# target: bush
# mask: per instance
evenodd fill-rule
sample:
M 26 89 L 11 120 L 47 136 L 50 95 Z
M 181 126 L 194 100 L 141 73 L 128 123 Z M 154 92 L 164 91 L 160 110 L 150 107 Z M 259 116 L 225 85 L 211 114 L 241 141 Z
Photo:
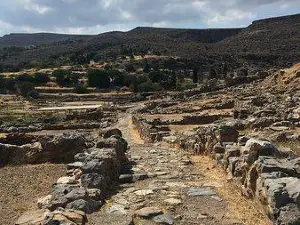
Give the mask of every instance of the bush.
M 127 72 L 135 72 L 135 68 L 133 64 L 127 64 L 125 67 Z
M 122 87 L 120 86 L 125 86 L 125 80 L 126 74 L 123 73 L 118 71 L 119 70 L 111 70 L 110 72 L 109 70 L 110 77 L 112 81 L 112 83 L 115 87 L 116 86 Z
M 17 80 L 15 81 L 24 82 L 34 82 L 35 80 L 36 79 L 32 76 L 27 74 L 21 74 L 23 75 L 18 75 L 15 79 Z
M 50 81 L 50 79 L 48 75 L 43 73 L 36 73 L 34 76 L 34 78 L 35 82 L 40 84 L 44 84 Z
M 162 88 L 159 83 L 154 83 L 150 81 L 148 81 L 143 83 L 139 85 L 138 86 L 138 91 L 141 92 L 154 92 L 161 91 L 162 89 Z
M 185 80 L 181 81 L 178 80 L 176 84 L 176 89 L 177 91 L 181 91 L 195 88 L 197 87 L 197 84 L 193 83 L 193 81 L 189 79 L 183 79 Z
M 242 68 L 237 71 L 237 76 L 240 77 L 244 77 L 248 76 L 248 69 L 246 68 Z
M 53 76 L 56 77 L 56 83 L 61 86 L 71 86 L 78 82 L 78 79 L 76 75 L 73 75 L 71 71 L 67 70 L 62 70 L 61 69 L 53 71 Z
M 106 71 L 95 69 L 90 69 L 88 72 L 88 86 L 92 87 L 105 88 L 109 88 L 111 83 L 110 84 L 110 80 L 109 73 Z
M 74 90 L 73 88 L 74 93 L 80 94 L 84 94 L 88 93 L 88 90 L 86 86 L 81 83 L 76 84 L 74 86 Z
M 213 68 L 211 68 L 209 72 L 209 79 L 212 79 L 217 78 L 217 73 L 215 69 Z
M 32 90 L 28 92 L 26 97 L 33 98 L 34 99 L 38 99 L 40 96 L 39 92 L 35 90 Z
M 5 80 L 5 87 L 7 90 L 14 91 L 16 90 L 16 81 L 13 79 L 8 78 L 6 79 Z
M 34 85 L 30 82 L 22 82 L 18 84 L 18 92 L 24 97 L 28 97 L 28 94 L 32 92 L 31 91 L 35 90 L 34 89 Z

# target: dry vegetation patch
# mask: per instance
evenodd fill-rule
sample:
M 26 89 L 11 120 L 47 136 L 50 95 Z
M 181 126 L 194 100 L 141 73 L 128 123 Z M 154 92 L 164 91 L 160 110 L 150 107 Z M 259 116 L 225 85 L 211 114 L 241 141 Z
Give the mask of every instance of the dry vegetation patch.
M 247 199 L 241 195 L 240 189 L 231 182 L 226 179 L 226 175 L 224 171 L 220 166 L 216 165 L 216 162 L 208 156 L 193 156 L 192 159 L 196 164 L 201 173 L 207 181 L 210 183 L 214 182 L 222 185 L 216 185 L 216 189 L 222 199 L 226 201 L 228 209 L 228 214 L 234 219 L 241 221 L 246 225 L 271 225 L 272 223 L 266 216 L 263 211 L 262 207 L 260 207 L 260 204 L 254 201 Z

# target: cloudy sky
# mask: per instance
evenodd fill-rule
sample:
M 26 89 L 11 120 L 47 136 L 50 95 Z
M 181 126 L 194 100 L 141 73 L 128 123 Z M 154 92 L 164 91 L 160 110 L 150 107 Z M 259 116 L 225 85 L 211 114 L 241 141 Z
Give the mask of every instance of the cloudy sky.
M 96 34 L 113 30 L 128 30 L 138 26 L 172 27 L 191 28 L 241 27 L 247 26 L 254 20 L 262 18 L 299 13 L 300 13 L 300 0 L 195 0 L 1 0 L 0 5 L 1 10 L 0 17 L 0 36 L 10 33 L 17 32 L 48 32 L 65 33 L 88 34 Z

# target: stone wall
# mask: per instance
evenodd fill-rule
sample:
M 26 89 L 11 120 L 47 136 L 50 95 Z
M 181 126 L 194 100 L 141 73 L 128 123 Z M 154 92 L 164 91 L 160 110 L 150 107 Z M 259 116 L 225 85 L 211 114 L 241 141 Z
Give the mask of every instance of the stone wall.
M 128 147 L 127 143 L 121 136 L 123 135 L 119 130 L 115 136 L 116 130 L 108 130 L 99 133 L 103 135 L 93 142 L 87 142 L 84 149 L 78 152 L 74 151 L 74 145 L 77 145 L 73 139 L 73 146 L 70 142 L 68 145 L 60 144 L 64 141 L 56 141 L 61 137 L 51 138 L 41 143 L 43 150 L 59 148 L 61 157 L 67 157 L 69 152 L 76 153 L 73 157 L 73 162 L 68 164 L 68 170 L 66 176 L 59 178 L 55 184 L 53 184 L 51 194 L 38 200 L 38 204 L 39 210 L 27 212 L 15 223 L 19 225 L 40 224 L 66 224 L 83 225 L 86 221 L 86 217 L 85 213 L 92 213 L 98 210 L 103 204 L 105 199 L 109 197 L 110 192 L 118 181 L 122 164 L 128 161 L 125 154 Z
M 273 220 L 275 224 L 298 224 L 300 220 L 300 157 L 298 157 L 291 151 L 277 149 L 272 143 L 266 140 L 253 139 L 245 136 L 239 136 L 239 133 L 233 127 L 227 126 L 212 127 L 200 128 L 197 132 L 190 132 L 175 138 L 166 138 L 165 141 L 174 140 L 183 148 L 194 154 L 207 154 L 212 156 L 226 170 L 229 179 L 235 180 L 241 184 L 242 193 L 247 197 L 258 199 L 263 205 L 268 216 Z
M 165 127 L 163 122 L 159 120 L 155 120 L 151 121 L 141 118 L 141 116 L 135 115 L 134 115 L 132 120 L 142 138 L 143 138 L 145 142 L 152 143 L 159 141 L 162 141 L 163 137 L 167 136 L 170 134 L 170 130 L 166 125 Z

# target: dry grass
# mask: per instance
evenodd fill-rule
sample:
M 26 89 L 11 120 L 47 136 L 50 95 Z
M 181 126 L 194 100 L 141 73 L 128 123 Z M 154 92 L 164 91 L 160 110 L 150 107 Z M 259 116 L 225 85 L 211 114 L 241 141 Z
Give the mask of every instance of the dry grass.
M 164 119 L 182 119 L 185 114 L 148 114 L 143 116 L 145 117 L 143 118 L 150 119 L 157 119 L 155 118 Z
M 130 132 L 131 138 L 135 144 L 144 144 L 144 140 L 141 137 L 137 129 L 133 123 L 131 119 L 129 122 L 129 124 L 128 122 Z
M 245 198 L 241 195 L 240 188 L 232 182 L 227 181 L 225 173 L 222 168 L 217 165 L 214 160 L 207 156 L 195 156 L 191 158 L 196 164 L 198 168 L 204 177 L 208 182 L 212 182 L 221 183 L 220 187 L 216 187 L 216 189 L 222 199 L 226 201 L 228 206 L 228 214 L 232 219 L 236 219 L 240 221 L 246 225 L 271 225 L 272 223 L 267 217 L 264 212 L 260 203 Z
M 276 143 L 276 147 L 277 146 L 280 148 L 288 148 L 292 150 L 296 154 L 299 156 L 300 156 L 300 141 L 287 141 L 289 142 L 284 142 Z
M 181 132 L 190 131 L 196 128 L 198 128 L 202 126 L 200 125 L 168 125 L 168 127 L 172 130 L 170 131 Z

